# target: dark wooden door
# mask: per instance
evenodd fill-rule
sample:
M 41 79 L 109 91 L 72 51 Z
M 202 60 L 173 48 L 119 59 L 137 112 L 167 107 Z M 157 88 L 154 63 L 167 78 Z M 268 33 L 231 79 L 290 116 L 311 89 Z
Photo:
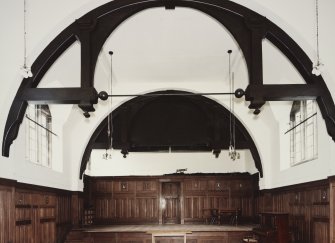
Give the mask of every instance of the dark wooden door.
M 166 224 L 180 224 L 181 215 L 180 198 L 180 182 L 165 182 L 163 183 L 162 184 L 162 197 L 163 201 L 162 210 L 163 223 Z

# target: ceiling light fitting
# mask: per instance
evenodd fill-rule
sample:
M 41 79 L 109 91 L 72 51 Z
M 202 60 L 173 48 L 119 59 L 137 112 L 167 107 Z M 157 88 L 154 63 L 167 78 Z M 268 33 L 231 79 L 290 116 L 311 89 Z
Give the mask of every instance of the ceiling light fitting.
M 236 159 L 240 159 L 240 153 L 236 151 L 236 138 L 235 127 L 236 129 L 234 110 L 234 103 L 233 96 L 230 96 L 230 102 L 229 106 L 230 110 L 230 139 L 229 152 L 229 156 L 234 162 Z M 234 89 L 234 73 L 232 73 L 231 68 L 231 56 L 232 50 L 228 50 L 229 71 L 229 85 L 230 91 L 231 93 Z
M 24 38 L 24 63 L 20 70 L 21 74 L 23 77 L 24 78 L 29 78 L 33 76 L 33 74 L 30 67 L 27 64 L 27 39 L 26 22 L 26 11 L 27 13 L 26 4 L 26 0 L 24 0 L 24 33 L 23 32 Z
M 109 111 L 107 119 L 107 141 L 106 148 L 105 152 L 102 157 L 106 160 L 111 159 L 112 159 L 112 133 L 113 129 L 112 122 L 112 100 L 111 98 L 109 105 Z M 113 53 L 111 50 L 109 53 L 111 57 L 111 74 L 109 86 L 110 92 L 112 95 L 112 57 Z

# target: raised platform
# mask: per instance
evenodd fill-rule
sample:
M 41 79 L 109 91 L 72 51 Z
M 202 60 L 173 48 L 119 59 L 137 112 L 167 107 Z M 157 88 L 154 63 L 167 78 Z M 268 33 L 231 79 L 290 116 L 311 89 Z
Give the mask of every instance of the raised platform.
M 250 232 L 254 226 L 248 225 L 250 226 L 242 226 L 220 225 L 198 225 L 175 224 L 171 225 L 123 225 L 101 226 L 89 227 L 81 229 L 85 232 L 143 232 L 141 233 L 156 231 L 177 231 L 200 232 Z
M 253 227 L 252 225 L 246 226 L 214 225 L 115 225 L 111 226 L 97 226 L 78 229 L 71 231 L 67 238 L 66 243 L 82 242 L 83 243 L 95 243 L 120 242 L 125 243 L 129 242 L 144 243 L 156 242 L 165 243 L 171 242 L 178 243 L 186 242 L 199 243 L 207 242 L 224 243 L 240 243 L 243 238 L 250 235 Z

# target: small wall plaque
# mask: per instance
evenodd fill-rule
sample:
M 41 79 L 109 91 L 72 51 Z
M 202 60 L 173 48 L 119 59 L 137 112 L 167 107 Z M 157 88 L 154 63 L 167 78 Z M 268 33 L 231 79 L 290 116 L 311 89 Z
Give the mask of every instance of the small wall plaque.
M 150 190 L 151 188 L 151 183 L 149 182 L 144 182 L 143 187 L 144 190 Z
M 128 189 L 128 183 L 126 182 L 122 182 L 120 183 L 121 191 L 127 191 Z

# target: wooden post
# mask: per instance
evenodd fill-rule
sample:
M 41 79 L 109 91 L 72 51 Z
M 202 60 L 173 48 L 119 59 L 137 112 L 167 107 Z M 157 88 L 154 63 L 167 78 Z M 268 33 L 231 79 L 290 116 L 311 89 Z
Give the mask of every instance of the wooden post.
M 12 243 L 15 242 L 15 201 L 15 185 L 16 181 L 7 179 L 4 179 L 0 178 L 0 242 Z
M 71 198 L 71 218 L 73 227 L 79 227 L 79 218 L 80 220 L 79 213 L 80 213 L 79 206 L 79 192 L 73 192 Z
M 329 194 L 330 192 L 329 199 L 329 208 L 330 210 L 329 215 L 330 219 L 329 230 L 330 236 L 329 234 L 330 243 L 335 243 L 335 176 L 331 176 L 333 177 L 329 177 Z

